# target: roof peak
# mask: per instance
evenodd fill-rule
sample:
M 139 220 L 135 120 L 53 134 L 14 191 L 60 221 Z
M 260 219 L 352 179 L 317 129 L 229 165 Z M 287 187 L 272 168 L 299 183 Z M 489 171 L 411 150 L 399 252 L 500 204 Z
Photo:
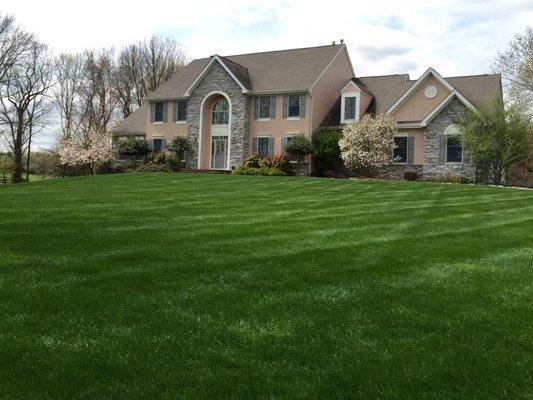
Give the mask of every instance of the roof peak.
M 337 44 L 322 45 L 318 46 L 303 47 L 286 49 L 278 50 L 273 50 L 256 52 L 246 53 L 227 55 L 222 56 L 225 57 L 233 57 L 251 55 L 259 54 L 274 53 L 293 51 L 300 50 L 304 50 L 321 48 L 332 47 L 340 48 L 345 46 L 345 44 L 341 44 L 337 43 Z M 221 57 L 220 54 L 219 57 Z

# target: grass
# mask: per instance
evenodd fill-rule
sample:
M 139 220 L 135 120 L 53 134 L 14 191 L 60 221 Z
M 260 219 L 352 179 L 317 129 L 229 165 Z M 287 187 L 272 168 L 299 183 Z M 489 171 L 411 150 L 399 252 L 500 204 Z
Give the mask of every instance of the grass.
M 0 188 L 0 399 L 107 399 L 415 399 L 531 399 L 533 395 L 533 191 L 489 187 L 403 182 L 384 182 L 183 174 L 128 174 L 53 180 Z

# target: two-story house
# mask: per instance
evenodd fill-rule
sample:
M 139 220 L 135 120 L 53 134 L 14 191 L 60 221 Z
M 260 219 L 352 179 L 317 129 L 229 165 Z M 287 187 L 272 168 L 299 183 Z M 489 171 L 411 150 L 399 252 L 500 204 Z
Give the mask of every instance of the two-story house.
M 114 129 L 115 140 L 130 136 L 146 138 L 154 151 L 162 150 L 175 135 L 188 136 L 195 150 L 186 156 L 188 168 L 206 170 L 228 170 L 241 165 L 248 154 L 257 153 L 262 156 L 280 153 L 288 141 L 296 135 L 311 137 L 321 126 L 341 127 L 357 120 L 364 114 L 389 113 L 396 119 L 399 129 L 394 155 L 395 163 L 388 168 L 389 176 L 401 176 L 405 170 L 415 170 L 423 174 L 453 172 L 473 177 L 474 169 L 463 156 L 454 121 L 465 111 L 502 96 L 500 75 L 486 75 L 444 78 L 430 68 L 418 80 L 410 80 L 408 74 L 356 78 L 346 46 L 342 44 L 229 56 L 215 56 L 194 60 L 148 96 L 144 104 Z

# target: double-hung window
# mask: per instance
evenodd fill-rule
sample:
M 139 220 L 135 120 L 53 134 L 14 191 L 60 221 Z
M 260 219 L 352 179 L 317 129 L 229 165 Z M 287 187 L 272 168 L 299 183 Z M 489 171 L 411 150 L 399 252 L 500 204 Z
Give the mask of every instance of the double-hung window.
M 165 111 L 164 113 L 164 108 L 166 104 L 165 102 L 154 102 L 154 107 L 153 122 L 164 122 L 164 117 Z
M 394 156 L 393 162 L 399 164 L 406 164 L 408 161 L 408 136 L 395 136 L 394 141 L 395 147 L 393 152 Z
M 261 157 L 266 157 L 271 154 L 269 154 L 269 148 L 270 138 L 268 137 L 259 137 L 258 139 L 257 150 L 257 154 Z
M 157 152 L 161 152 L 163 148 L 163 139 L 161 138 L 153 138 L 152 141 L 152 150 L 157 153 Z
M 174 122 L 185 122 L 187 118 L 187 101 L 185 100 L 178 100 L 174 102 Z
M 258 97 L 259 104 L 258 115 L 259 119 L 270 119 L 271 117 L 271 97 L 269 96 Z
M 343 93 L 341 99 L 342 97 L 341 106 L 341 123 L 350 123 L 355 121 L 359 119 L 359 115 L 358 111 L 360 94 L 356 93 Z
M 460 140 L 457 136 L 451 135 L 447 135 L 446 140 L 446 162 L 451 162 L 449 163 L 457 162 L 459 163 L 463 161 L 462 146 Z
M 300 116 L 300 105 L 301 107 L 300 101 L 301 95 L 297 94 L 298 95 L 289 95 L 288 98 L 288 114 L 287 114 L 289 118 L 295 118 Z

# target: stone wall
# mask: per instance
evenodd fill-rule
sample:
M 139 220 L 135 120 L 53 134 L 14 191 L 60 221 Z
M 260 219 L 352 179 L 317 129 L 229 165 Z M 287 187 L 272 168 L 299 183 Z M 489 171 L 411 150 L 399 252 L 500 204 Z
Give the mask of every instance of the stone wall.
M 465 160 L 461 163 L 447 163 L 444 161 L 440 161 L 439 150 L 439 134 L 442 134 L 449 125 L 456 123 L 458 118 L 462 117 L 466 113 L 466 108 L 456 97 L 429 123 L 425 130 L 424 151 L 423 177 L 426 178 L 436 175 L 448 174 L 461 175 L 474 182 L 475 177 L 475 167 L 470 164 Z
M 231 101 L 231 128 L 230 152 L 229 169 L 242 165 L 248 146 L 249 100 L 242 92 L 240 87 L 218 62 L 216 62 L 192 92 L 188 102 L 187 130 L 189 138 L 194 148 L 189 160 L 189 165 L 193 168 L 197 168 L 199 150 L 198 146 L 200 133 L 199 130 L 202 100 L 211 92 L 216 91 L 220 91 L 228 95 Z
M 387 179 L 404 179 L 404 172 L 416 172 L 419 178 L 422 178 L 423 172 L 423 165 L 397 165 L 393 164 L 385 166 L 381 169 L 378 175 L 380 178 Z

